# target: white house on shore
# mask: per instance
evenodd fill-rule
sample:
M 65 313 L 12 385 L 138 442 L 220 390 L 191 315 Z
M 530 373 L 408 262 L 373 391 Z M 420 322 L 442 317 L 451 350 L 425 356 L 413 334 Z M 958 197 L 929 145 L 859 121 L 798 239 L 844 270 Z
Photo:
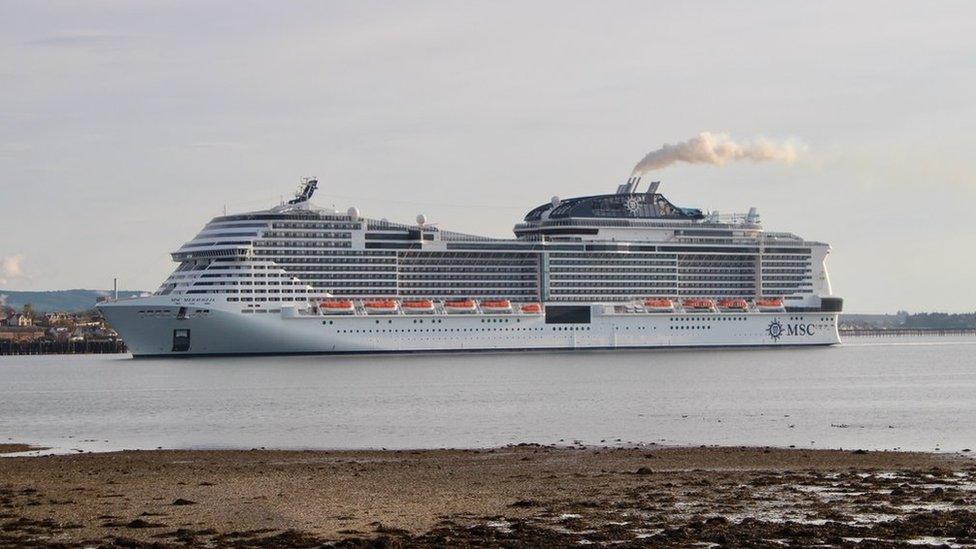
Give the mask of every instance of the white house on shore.
M 3 325 L 11 327 L 29 327 L 33 325 L 33 321 L 29 316 L 19 313 L 14 313 L 2 321 Z

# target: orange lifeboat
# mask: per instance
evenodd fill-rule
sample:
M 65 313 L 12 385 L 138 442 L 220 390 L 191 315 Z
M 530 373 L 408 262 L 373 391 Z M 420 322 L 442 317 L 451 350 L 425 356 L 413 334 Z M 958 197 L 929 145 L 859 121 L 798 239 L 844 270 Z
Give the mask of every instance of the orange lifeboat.
M 720 307 L 731 310 L 746 310 L 748 307 L 748 303 L 743 299 L 724 299 L 719 302 Z
M 455 299 L 453 300 L 448 300 L 444 302 L 444 310 L 449 313 L 472 313 L 477 312 L 476 302 L 472 299 Z
M 418 300 L 406 300 L 401 303 L 401 307 L 404 312 L 413 314 L 422 313 L 432 313 L 435 311 L 433 301 L 426 299 L 420 299 Z
M 646 299 L 643 303 L 646 310 L 650 312 L 670 312 L 674 310 L 673 302 L 669 299 Z
M 371 300 L 363 302 L 363 306 L 367 313 L 374 314 L 391 314 L 397 312 L 398 308 L 397 302 L 394 300 Z
M 686 299 L 682 304 L 686 311 L 710 311 L 714 310 L 714 303 L 712 300 L 704 299 Z
M 320 308 L 324 314 L 351 314 L 355 312 L 355 308 L 353 302 L 350 300 L 328 300 L 320 303 Z
M 542 314 L 542 308 L 541 304 L 537 303 L 527 303 L 522 305 L 520 309 L 522 313 L 527 314 Z
M 511 301 L 504 299 L 500 299 L 498 300 L 484 300 L 480 303 L 482 312 L 487 313 L 508 313 L 512 312 Z
M 784 311 L 783 302 L 781 298 L 760 298 L 755 301 L 757 307 L 760 311 L 769 312 L 780 312 Z

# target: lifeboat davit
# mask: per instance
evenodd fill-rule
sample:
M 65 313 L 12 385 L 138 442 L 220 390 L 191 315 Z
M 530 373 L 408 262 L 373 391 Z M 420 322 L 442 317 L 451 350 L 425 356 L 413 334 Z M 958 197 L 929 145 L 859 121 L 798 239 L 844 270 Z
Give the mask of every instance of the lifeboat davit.
M 650 312 L 672 312 L 674 308 L 673 302 L 669 299 L 646 299 L 643 303 L 645 309 Z
M 328 300 L 320 303 L 320 308 L 324 314 L 353 314 L 355 311 L 354 303 L 350 300 Z
M 403 312 L 412 314 L 429 313 L 435 312 L 434 304 L 431 300 L 423 299 L 418 300 L 406 300 L 401 303 L 401 308 Z
M 398 309 L 398 303 L 394 300 L 371 300 L 363 302 L 363 306 L 367 313 L 372 314 L 389 314 L 396 313 Z
M 541 304 L 537 303 L 527 303 L 520 306 L 520 311 L 525 314 L 542 314 L 542 308 Z
M 480 304 L 482 312 L 491 314 L 504 313 L 512 313 L 511 301 L 504 299 L 499 300 L 482 300 Z
M 724 309 L 739 311 L 748 310 L 748 303 L 743 299 L 724 299 L 719 302 L 720 307 Z
M 444 310 L 449 313 L 472 313 L 477 312 L 477 309 L 475 301 L 471 299 L 461 299 L 457 300 L 449 300 L 444 302 Z
M 757 307 L 760 311 L 767 312 L 784 312 L 783 300 L 779 298 L 760 298 L 755 301 Z
M 683 301 L 682 305 L 686 311 L 714 311 L 714 303 L 712 300 L 704 299 L 688 299 Z

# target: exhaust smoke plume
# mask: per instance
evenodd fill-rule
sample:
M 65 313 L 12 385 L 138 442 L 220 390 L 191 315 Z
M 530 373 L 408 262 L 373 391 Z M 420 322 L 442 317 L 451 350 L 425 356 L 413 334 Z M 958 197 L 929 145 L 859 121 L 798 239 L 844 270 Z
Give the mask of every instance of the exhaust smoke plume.
M 24 258 L 23 254 L 16 254 L 4 257 L 0 257 L 0 284 L 4 284 L 8 283 L 10 279 L 20 278 L 25 276 L 21 263 Z
M 647 172 L 663 168 L 675 163 L 680 162 L 722 165 L 730 161 L 750 160 L 754 162 L 776 161 L 791 163 L 796 159 L 797 154 L 796 147 L 789 141 L 779 143 L 759 138 L 753 142 L 737 143 L 727 134 L 703 132 L 687 141 L 674 144 L 665 144 L 660 148 L 649 153 L 635 166 L 632 175 L 641 175 Z

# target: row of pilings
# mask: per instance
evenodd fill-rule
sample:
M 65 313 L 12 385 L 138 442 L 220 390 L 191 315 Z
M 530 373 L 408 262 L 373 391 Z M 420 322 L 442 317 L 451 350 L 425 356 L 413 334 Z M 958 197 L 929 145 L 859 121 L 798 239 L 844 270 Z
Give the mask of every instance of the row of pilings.
M 842 337 L 847 336 L 893 337 L 900 336 L 923 336 L 927 335 L 936 336 L 976 335 L 976 328 L 842 328 L 838 331 Z
M 36 355 L 59 354 L 90 354 L 123 353 L 129 352 L 123 341 L 119 340 L 67 341 L 39 340 L 22 341 L 0 340 L 0 355 Z

